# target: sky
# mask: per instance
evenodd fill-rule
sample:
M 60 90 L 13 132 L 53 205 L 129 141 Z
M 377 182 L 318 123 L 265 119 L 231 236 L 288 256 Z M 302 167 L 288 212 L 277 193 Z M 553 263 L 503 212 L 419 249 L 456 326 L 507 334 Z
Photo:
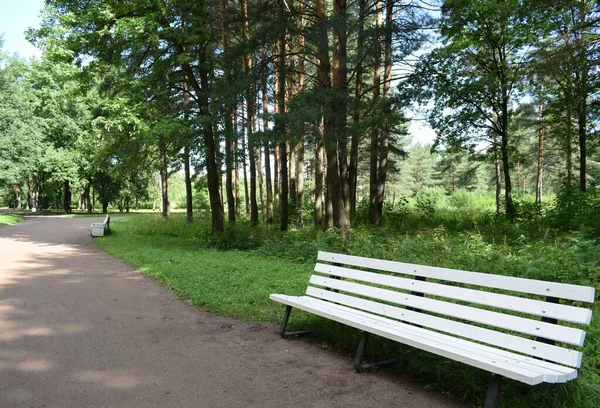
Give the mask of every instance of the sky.
M 0 0 L 0 32 L 3 36 L 4 43 L 3 52 L 17 53 L 24 58 L 30 58 L 32 57 L 39 58 L 42 53 L 26 40 L 24 32 L 30 27 L 37 28 L 40 23 L 39 14 L 44 5 L 44 0 Z M 411 121 L 409 128 L 409 132 L 413 138 L 413 143 L 428 144 L 432 143 L 435 138 L 435 132 L 422 121 Z
M 17 53 L 24 58 L 34 57 L 39 58 L 42 53 L 38 50 L 25 39 L 25 32 L 29 27 L 38 28 L 40 21 L 39 14 L 44 5 L 44 0 L 0 0 L 0 32 L 3 36 L 4 43 L 3 52 Z

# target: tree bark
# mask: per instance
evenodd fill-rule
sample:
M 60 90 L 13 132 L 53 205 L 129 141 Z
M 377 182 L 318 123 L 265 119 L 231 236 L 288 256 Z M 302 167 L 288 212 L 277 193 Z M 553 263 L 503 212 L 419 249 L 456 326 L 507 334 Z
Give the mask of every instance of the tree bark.
M 544 112 L 545 106 L 542 100 L 539 105 L 539 113 L 538 136 L 537 163 L 536 186 L 536 202 L 538 205 L 542 205 L 543 187 L 543 177 L 544 155 L 544 145 L 545 133 L 544 116 Z
M 392 59 L 392 34 L 393 12 L 393 0 L 386 0 L 386 20 L 384 40 L 384 78 L 383 95 L 385 106 L 385 116 L 378 149 L 379 159 L 377 174 L 377 179 L 373 225 L 380 225 L 382 221 L 384 196 L 385 196 L 385 189 L 387 174 L 387 169 L 388 151 L 390 128 L 391 103 L 390 99 Z
M 240 188 L 239 171 L 240 169 L 239 164 L 238 141 L 238 112 L 237 103 L 234 103 L 233 107 L 233 123 L 232 148 L 233 156 L 234 168 L 232 176 L 232 180 L 235 199 L 235 215 L 236 217 L 240 216 L 241 210 L 241 201 Z
M 91 199 L 91 186 L 89 182 L 85 184 L 84 191 L 84 199 L 85 205 L 87 212 L 91 214 L 93 210 Z M 20 205 L 20 196 L 19 198 L 19 207 Z
M 220 184 L 216 158 L 217 152 L 217 148 L 215 143 L 213 127 L 210 123 L 203 126 L 203 131 L 208 184 L 211 209 L 212 232 L 220 232 L 224 230 L 223 219 L 223 208 L 219 188 Z M 200 61 L 200 68 L 201 88 L 198 94 L 200 110 L 201 115 L 210 115 L 208 94 L 209 88 L 209 82 L 206 57 L 202 51 Z
M 66 213 L 71 213 L 72 201 L 72 187 L 70 182 L 67 178 L 64 182 L 64 186 L 63 191 L 64 189 L 63 204 L 63 208 Z
M 265 62 L 267 58 L 265 46 L 263 48 L 262 52 L 263 62 L 263 69 L 261 81 L 262 89 L 262 95 L 263 99 L 262 103 L 263 111 L 263 130 L 265 135 L 264 146 L 265 179 L 266 183 L 266 224 L 272 224 L 273 220 L 273 189 L 271 175 L 270 144 L 268 133 L 268 106 L 269 100 L 267 82 L 267 70 Z
M 246 140 L 246 131 L 247 127 L 244 126 L 246 118 L 244 111 L 244 104 L 242 100 L 241 109 L 241 128 L 242 156 L 243 177 L 244 187 L 244 193 L 245 201 L 244 199 L 246 217 L 250 214 L 250 204 L 249 191 L 247 169 L 247 158 L 246 160 L 248 150 Z
M 278 115 L 275 123 L 276 131 L 276 135 L 279 139 L 279 159 L 281 191 L 280 203 L 281 209 L 281 220 L 280 229 L 285 232 L 288 228 L 289 219 L 288 200 L 288 169 L 286 145 L 287 145 L 286 136 L 286 127 L 283 122 L 283 118 L 279 115 L 285 113 L 285 103 L 286 91 L 285 87 L 286 81 L 285 77 L 286 71 L 285 51 L 286 49 L 286 32 L 283 30 L 278 41 L 279 48 L 278 53 L 278 90 L 277 101 Z M 280 13 L 283 14 L 282 4 L 281 6 Z
M 189 224 L 193 222 L 193 194 L 190 164 L 190 147 L 187 141 L 184 147 L 184 158 L 183 162 L 185 177 L 186 199 L 186 219 Z
M 378 123 L 375 123 L 371 129 L 369 179 L 370 192 L 369 211 L 371 224 L 378 225 L 376 206 L 377 206 L 377 179 L 379 152 L 379 135 L 380 131 Z M 375 25 L 376 34 L 373 44 L 373 62 L 374 66 L 373 89 L 373 105 L 376 109 L 378 105 L 380 96 L 381 70 L 381 32 L 383 12 L 382 11 L 382 0 L 376 0 L 375 5 L 376 12 Z
M 296 173 L 296 154 L 295 149 L 296 143 L 292 143 L 291 140 L 286 146 L 288 153 L 288 171 L 289 185 L 288 183 L 290 194 L 290 200 L 295 206 L 297 196 Z M 292 132 L 289 133 L 293 134 Z
M 169 188 L 168 187 L 168 164 L 166 148 L 166 142 L 164 141 L 164 137 L 161 136 L 159 142 L 159 151 L 160 167 L 159 174 L 160 172 L 161 192 L 161 208 L 162 216 L 166 218 L 170 216 Z
M 566 121 L 565 144 L 565 153 L 566 179 L 567 177 L 566 183 L 567 187 L 571 187 L 571 182 L 573 178 L 572 150 L 573 138 L 572 131 L 573 127 L 572 118 L 572 112 L 569 105 L 567 105 L 565 123 Z
M 336 23 L 333 35 L 334 48 L 333 57 L 333 79 L 332 83 L 333 89 L 337 91 L 337 95 L 333 105 L 333 117 L 331 121 L 333 127 L 331 132 L 327 132 L 328 120 L 325 123 L 326 130 L 325 134 L 326 138 L 325 146 L 327 158 L 328 177 L 334 216 L 334 226 L 340 229 L 342 236 L 346 236 L 350 226 L 349 204 L 348 200 L 349 194 L 347 152 L 347 25 L 347 5 L 346 0 L 334 0 L 333 9 L 334 19 Z
M 190 163 L 190 147 L 191 141 L 189 131 L 184 136 L 184 149 L 182 161 L 185 177 L 184 175 L 186 194 L 186 219 L 188 223 L 193 223 L 193 206 L 192 185 Z M 189 105 L 189 95 L 186 82 L 184 84 L 184 114 L 187 120 Z
M 247 105 L 247 127 L 248 147 L 250 178 L 250 219 L 252 225 L 258 225 L 258 220 L 257 189 L 256 148 L 254 140 L 254 127 L 256 120 L 256 105 L 255 86 L 252 80 L 247 89 L 246 97 Z M 241 0 L 242 26 L 242 34 L 246 42 L 250 41 L 248 14 L 248 0 Z M 244 70 L 247 76 L 250 77 L 253 63 L 251 52 L 244 53 Z
M 587 170 L 587 148 L 586 144 L 587 136 L 587 109 L 588 107 L 587 100 L 589 89 L 588 79 L 589 81 L 588 69 L 587 44 L 585 44 L 586 30 L 586 2 L 580 2 L 579 7 L 578 36 L 577 40 L 578 54 L 578 70 L 576 71 L 577 89 L 577 116 L 578 122 L 579 158 L 579 181 L 580 191 L 585 192 L 587 188 L 587 182 L 586 178 Z
M 323 118 L 319 118 L 317 125 L 317 129 L 315 153 L 315 194 L 314 217 L 314 223 L 316 227 L 323 225 L 323 204 L 324 182 L 323 161 L 324 157 L 323 136 L 324 129 Z
M 217 146 L 215 142 L 213 126 L 209 123 L 205 123 L 203 127 L 203 136 L 210 204 L 211 208 L 211 220 L 212 232 L 219 232 L 223 231 L 223 207 L 220 190 L 219 170 L 217 164 Z M 210 104 L 208 96 L 209 92 L 209 77 L 207 56 L 206 55 L 207 49 L 200 47 L 198 54 L 200 83 L 197 79 L 189 63 L 183 63 L 182 67 L 188 82 L 194 90 L 197 96 L 197 101 L 200 115 L 211 116 Z M 184 47 L 180 44 L 176 44 L 179 53 L 184 55 Z
M 497 135 L 494 131 L 493 136 L 493 148 L 494 160 L 495 182 L 495 190 L 496 212 L 499 216 L 502 210 L 502 193 L 501 176 L 500 161 L 498 151 Z
M 504 174 L 504 182 L 506 214 L 510 220 L 514 220 L 516 216 L 516 208 L 515 208 L 512 196 L 512 185 L 510 175 L 509 153 L 508 148 L 508 142 L 507 127 L 504 127 L 501 136 L 501 155 Z M 503 105 L 503 113 L 507 115 L 503 119 L 506 125 L 508 121 L 507 114 L 507 105 Z
M 355 95 L 353 115 L 353 120 L 355 128 L 351 138 L 351 144 L 350 161 L 348 169 L 348 173 L 350 196 L 350 216 L 353 220 L 356 211 L 357 193 L 358 169 L 359 129 L 361 106 L 361 101 L 363 89 L 362 83 L 363 71 L 363 65 L 362 60 L 364 52 L 364 27 L 366 0 L 359 0 L 359 10 L 357 48 L 358 63 L 356 68 L 355 91 Z
M 298 227 L 302 228 L 304 223 L 303 218 L 304 183 L 304 161 L 305 157 L 304 144 L 304 128 L 302 128 L 297 140 L 296 147 L 296 209 L 297 213 L 296 222 Z M 298 9 L 300 21 L 299 21 L 301 32 L 299 40 L 299 48 L 298 65 L 299 79 L 298 94 L 304 92 L 305 84 L 305 62 L 304 49 L 305 45 L 304 28 L 305 23 L 304 18 L 304 0 L 298 0 Z
M 233 130 L 232 106 L 227 99 L 224 104 L 225 116 L 224 120 L 225 146 L 226 182 L 226 191 L 228 215 L 228 219 L 229 223 L 235 223 L 236 219 L 236 201 L 234 195 L 234 182 L 235 178 L 234 159 L 235 152 L 233 148 L 233 141 L 234 137 Z M 224 71 L 225 81 L 229 82 L 231 75 L 229 56 L 228 35 L 228 0 L 220 0 L 221 24 L 221 28 L 224 62 Z

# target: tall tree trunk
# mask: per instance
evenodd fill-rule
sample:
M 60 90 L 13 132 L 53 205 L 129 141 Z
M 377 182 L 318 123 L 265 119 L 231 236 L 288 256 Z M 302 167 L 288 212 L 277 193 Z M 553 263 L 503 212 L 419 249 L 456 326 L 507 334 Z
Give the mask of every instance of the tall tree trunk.
M 276 135 L 279 139 L 280 172 L 281 194 L 280 200 L 281 212 L 281 220 L 280 229 L 285 232 L 288 228 L 289 219 L 288 200 L 288 171 L 287 154 L 286 127 L 281 116 L 277 116 L 275 125 L 276 129 Z M 278 114 L 282 115 L 285 111 L 285 103 L 286 91 L 285 87 L 286 81 L 285 77 L 286 73 L 286 63 L 285 59 L 286 45 L 286 32 L 283 30 L 278 41 L 279 48 L 278 53 L 278 89 L 277 102 Z M 281 4 L 280 13 L 283 14 L 283 7 Z
M 267 224 L 272 224 L 273 220 L 273 189 L 271 177 L 270 145 L 269 136 L 267 132 L 268 128 L 268 106 L 269 100 L 267 82 L 267 70 L 265 62 L 267 58 L 266 48 L 263 47 L 262 57 L 263 59 L 263 69 L 261 81 L 263 102 L 262 101 L 263 111 L 263 128 L 265 136 L 264 145 L 265 181 L 266 179 L 266 220 Z
M 351 137 L 351 144 L 350 161 L 348 169 L 348 174 L 350 194 L 350 216 L 353 220 L 356 211 L 358 172 L 359 129 L 361 107 L 361 103 L 363 88 L 362 84 L 363 70 L 363 65 L 362 61 L 364 52 L 364 27 L 366 0 L 359 0 L 359 11 L 358 30 L 357 47 L 358 61 L 356 69 L 355 90 L 355 97 L 353 114 L 354 130 Z
M 304 224 L 303 219 L 304 181 L 304 161 L 305 157 L 304 144 L 304 127 L 302 127 L 296 145 L 296 194 L 297 226 L 301 228 Z M 305 50 L 304 23 L 304 0 L 298 0 L 298 7 L 300 28 L 302 32 L 299 39 L 299 47 L 300 47 L 298 59 L 299 84 L 298 93 L 302 94 L 304 92 L 305 82 L 305 58 L 304 54 Z
M 296 174 L 296 154 L 295 149 L 296 143 L 292 143 L 291 141 L 287 144 L 288 158 L 288 174 L 289 182 L 290 200 L 295 206 L 297 197 Z M 292 135 L 294 133 L 290 132 Z
M 224 104 L 225 115 L 224 122 L 226 177 L 226 191 L 228 215 L 228 221 L 235 224 L 236 218 L 236 201 L 234 195 L 234 182 L 235 178 L 234 159 L 235 152 L 233 147 L 234 143 L 232 106 L 228 99 Z M 225 62 L 225 66 L 224 70 L 225 80 L 228 84 L 231 76 L 229 56 L 228 35 L 228 0 L 220 0 L 221 24 L 221 28 L 223 51 Z
M 387 174 L 387 169 L 388 151 L 390 128 L 391 102 L 390 98 L 392 61 L 393 0 L 386 0 L 386 20 L 384 40 L 384 81 L 383 92 L 385 115 L 383 126 L 379 142 L 379 161 L 378 165 L 374 215 L 372 222 L 376 225 L 380 225 L 382 221 L 383 207 Z
M 314 223 L 317 227 L 323 225 L 323 204 L 324 182 L 323 162 L 324 156 L 323 136 L 324 130 L 323 118 L 319 118 L 317 125 L 317 129 L 315 153 L 315 193 L 314 216 Z
M 91 214 L 93 210 L 91 199 L 91 186 L 89 182 L 85 184 L 84 195 L 85 204 L 87 212 Z M 20 196 L 19 198 L 19 208 L 20 206 Z
M 496 212 L 499 216 L 502 210 L 502 193 L 501 176 L 500 161 L 498 149 L 497 134 L 493 131 L 493 147 L 494 161 L 495 183 L 495 190 Z
M 279 144 L 277 138 L 279 136 L 275 131 L 274 144 L 274 153 L 273 157 L 274 165 L 274 202 L 279 204 L 281 187 L 279 181 L 280 172 L 279 169 L 280 163 L 279 156 Z M 280 87 L 279 86 L 279 65 L 278 63 L 277 68 L 278 73 L 275 76 L 275 85 L 273 91 L 273 97 L 275 108 L 275 112 L 278 113 L 279 111 L 279 97 L 278 95 Z M 276 48 L 273 53 L 279 55 L 279 52 Z
M 247 170 L 247 158 L 246 160 L 248 150 L 246 140 L 246 131 L 245 121 L 248 119 L 245 117 L 244 104 L 242 100 L 241 107 L 241 124 L 240 128 L 242 129 L 241 133 L 242 151 L 243 183 L 244 181 L 244 193 L 245 201 L 244 199 L 246 217 L 250 214 L 250 202 L 248 181 Z
M 274 202 L 279 204 L 281 187 L 279 181 L 279 176 L 280 172 L 279 169 L 280 165 L 279 145 L 275 139 L 274 153 L 273 157 L 274 165 Z M 278 105 L 276 105 L 276 112 L 278 112 Z
M 254 119 L 255 121 L 254 113 L 250 112 L 255 112 L 254 107 L 254 98 L 248 98 L 248 113 L 249 113 L 247 125 L 249 166 L 250 174 L 250 219 L 252 225 L 258 225 L 257 186 L 256 150 L 254 140 Z
M 508 80 L 504 74 L 500 75 L 501 97 L 500 105 L 501 109 L 500 125 L 501 133 L 501 149 L 504 177 L 505 201 L 507 218 L 511 221 L 515 219 L 517 214 L 512 195 L 512 185 L 510 175 L 509 146 L 509 114 L 508 109 L 510 101 L 509 102 Z M 498 47 L 498 52 L 502 73 L 506 72 L 507 51 L 506 38 L 505 42 Z
M 506 214 L 510 220 L 514 220 L 516 216 L 516 208 L 515 208 L 512 196 L 512 185 L 510 175 L 509 153 L 508 142 L 508 136 L 507 132 L 508 126 L 508 110 L 507 103 L 503 103 L 503 123 L 504 127 L 501 136 L 501 153 L 504 176 L 504 182 Z
M 576 71 L 577 95 L 577 112 L 578 126 L 579 156 L 579 181 L 580 191 L 585 192 L 587 188 L 587 182 L 586 178 L 587 170 L 587 149 L 586 145 L 587 135 L 587 110 L 588 106 L 587 102 L 589 86 L 588 81 L 589 77 L 588 72 L 588 68 L 589 64 L 587 54 L 587 46 L 586 42 L 587 32 L 586 13 L 587 15 L 586 2 L 579 2 L 578 39 L 577 37 L 578 59 L 578 70 Z
M 217 146 L 215 142 L 214 131 L 211 124 L 205 124 L 203 127 L 203 136 L 210 204 L 211 208 L 211 220 L 212 232 L 219 232 L 223 231 L 223 206 L 220 191 L 219 169 L 217 165 Z M 197 101 L 200 115 L 204 115 L 208 116 L 211 114 L 209 98 L 209 80 L 208 63 L 206 53 L 206 48 L 201 47 L 198 54 L 199 66 L 198 72 L 199 72 L 200 81 L 199 83 L 189 63 L 182 63 L 183 70 L 187 78 L 188 82 L 194 90 L 197 96 Z M 178 49 L 178 53 L 184 54 L 184 47 L 180 44 L 176 44 Z
M 187 141 L 184 147 L 184 158 L 183 162 L 185 177 L 186 199 L 186 219 L 188 223 L 193 223 L 193 201 L 192 184 L 190 164 L 190 147 Z
M 573 136 L 572 133 L 573 126 L 572 119 L 572 112 L 569 105 L 567 105 L 565 123 L 566 121 L 565 144 L 565 151 L 566 159 L 565 157 L 566 175 L 566 181 L 567 187 L 570 187 L 573 177 L 572 170 L 573 172 L 572 155 Z
M 252 79 L 247 89 L 246 97 L 247 105 L 247 124 L 248 150 L 250 173 L 250 219 L 252 225 L 258 225 L 258 219 L 257 190 L 256 148 L 254 140 L 254 127 L 256 120 L 256 101 L 254 81 Z M 245 40 L 248 44 L 250 40 L 248 16 L 248 0 L 241 0 L 242 26 L 242 33 Z M 251 52 L 244 53 L 244 70 L 247 76 L 251 78 L 251 72 L 253 63 Z
M 192 185 L 190 163 L 190 155 L 191 135 L 187 131 L 184 136 L 184 150 L 182 159 L 185 177 L 184 175 L 186 194 L 186 219 L 188 223 L 193 223 L 193 206 Z M 184 114 L 187 120 L 189 105 L 189 93 L 186 82 L 184 84 Z
M 67 178 L 64 182 L 64 185 L 63 208 L 66 213 L 71 213 L 72 201 L 72 187 L 70 182 Z
M 331 195 L 329 189 L 329 187 L 327 187 L 325 193 L 325 206 L 326 226 L 326 230 L 331 230 L 334 226 L 333 203 L 332 205 Z
M 240 216 L 241 210 L 241 204 L 240 185 L 239 174 L 240 168 L 239 163 L 238 140 L 238 110 L 237 103 L 234 103 L 233 107 L 233 131 L 232 148 L 233 154 L 234 168 L 232 176 L 232 180 L 234 192 L 235 204 L 235 215 L 236 217 Z
M 346 0 L 334 0 L 333 9 L 335 24 L 333 39 L 334 43 L 332 85 L 338 96 L 333 104 L 333 110 L 334 114 L 332 119 L 333 127 L 332 132 L 325 132 L 326 136 L 325 146 L 328 162 L 328 178 L 330 185 L 335 227 L 339 228 L 343 236 L 346 236 L 350 226 L 348 173 L 347 150 L 347 18 L 347 5 Z M 327 140 L 329 135 L 331 139 Z
M 539 113 L 538 136 L 537 163 L 536 188 L 536 202 L 539 206 L 542 204 L 543 186 L 543 177 L 544 155 L 545 124 L 544 123 L 544 101 L 542 100 L 539 106 Z
M 372 128 L 371 132 L 369 178 L 370 194 L 369 211 L 370 219 L 372 224 L 378 225 L 376 205 L 377 207 L 377 188 L 379 152 L 379 141 L 380 133 L 379 124 L 375 123 Z M 375 4 L 376 12 L 376 35 L 373 44 L 374 49 L 373 54 L 374 74 L 373 81 L 373 105 L 376 110 L 379 105 L 381 74 L 381 47 L 382 7 L 382 0 L 376 0 Z
M 170 217 L 170 209 L 168 181 L 168 166 L 166 149 L 165 142 L 161 140 L 159 143 L 160 165 L 161 192 L 161 208 L 163 217 Z
M 16 207 L 17 209 L 21 209 L 22 203 L 22 192 L 20 188 L 16 188 L 16 192 L 15 190 L 16 196 Z M 88 197 L 89 195 L 89 183 L 85 186 L 87 186 L 88 192 Z M 92 212 L 90 211 L 89 210 L 89 206 L 88 208 L 88 212 Z

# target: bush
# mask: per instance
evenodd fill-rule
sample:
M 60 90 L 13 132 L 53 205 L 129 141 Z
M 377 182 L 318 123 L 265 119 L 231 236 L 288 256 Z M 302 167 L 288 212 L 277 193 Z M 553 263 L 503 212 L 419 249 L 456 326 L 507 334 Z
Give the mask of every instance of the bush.
M 596 237 L 600 236 L 600 189 L 596 188 L 583 192 L 576 188 L 564 186 L 556 197 L 553 208 L 550 210 L 548 215 L 553 227 L 560 230 L 578 230 Z

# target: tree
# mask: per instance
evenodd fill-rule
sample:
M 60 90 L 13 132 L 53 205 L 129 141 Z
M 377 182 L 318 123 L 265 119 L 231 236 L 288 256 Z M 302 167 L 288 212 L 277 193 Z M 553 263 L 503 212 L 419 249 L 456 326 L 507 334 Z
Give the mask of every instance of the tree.
M 516 209 L 513 199 L 510 152 L 511 148 L 510 122 L 513 112 L 513 106 L 521 90 L 527 64 L 530 58 L 527 49 L 535 37 L 535 33 L 529 25 L 524 23 L 527 5 L 522 0 L 487 0 L 475 3 L 458 0 L 446 0 L 442 8 L 441 29 L 441 46 L 430 52 L 411 78 L 412 88 L 424 101 L 433 98 L 435 106 L 430 111 L 429 120 L 438 133 L 437 144 L 445 143 L 452 146 L 482 141 L 492 142 L 489 135 L 497 135 L 504 179 L 504 196 L 506 216 L 510 219 L 516 218 Z

